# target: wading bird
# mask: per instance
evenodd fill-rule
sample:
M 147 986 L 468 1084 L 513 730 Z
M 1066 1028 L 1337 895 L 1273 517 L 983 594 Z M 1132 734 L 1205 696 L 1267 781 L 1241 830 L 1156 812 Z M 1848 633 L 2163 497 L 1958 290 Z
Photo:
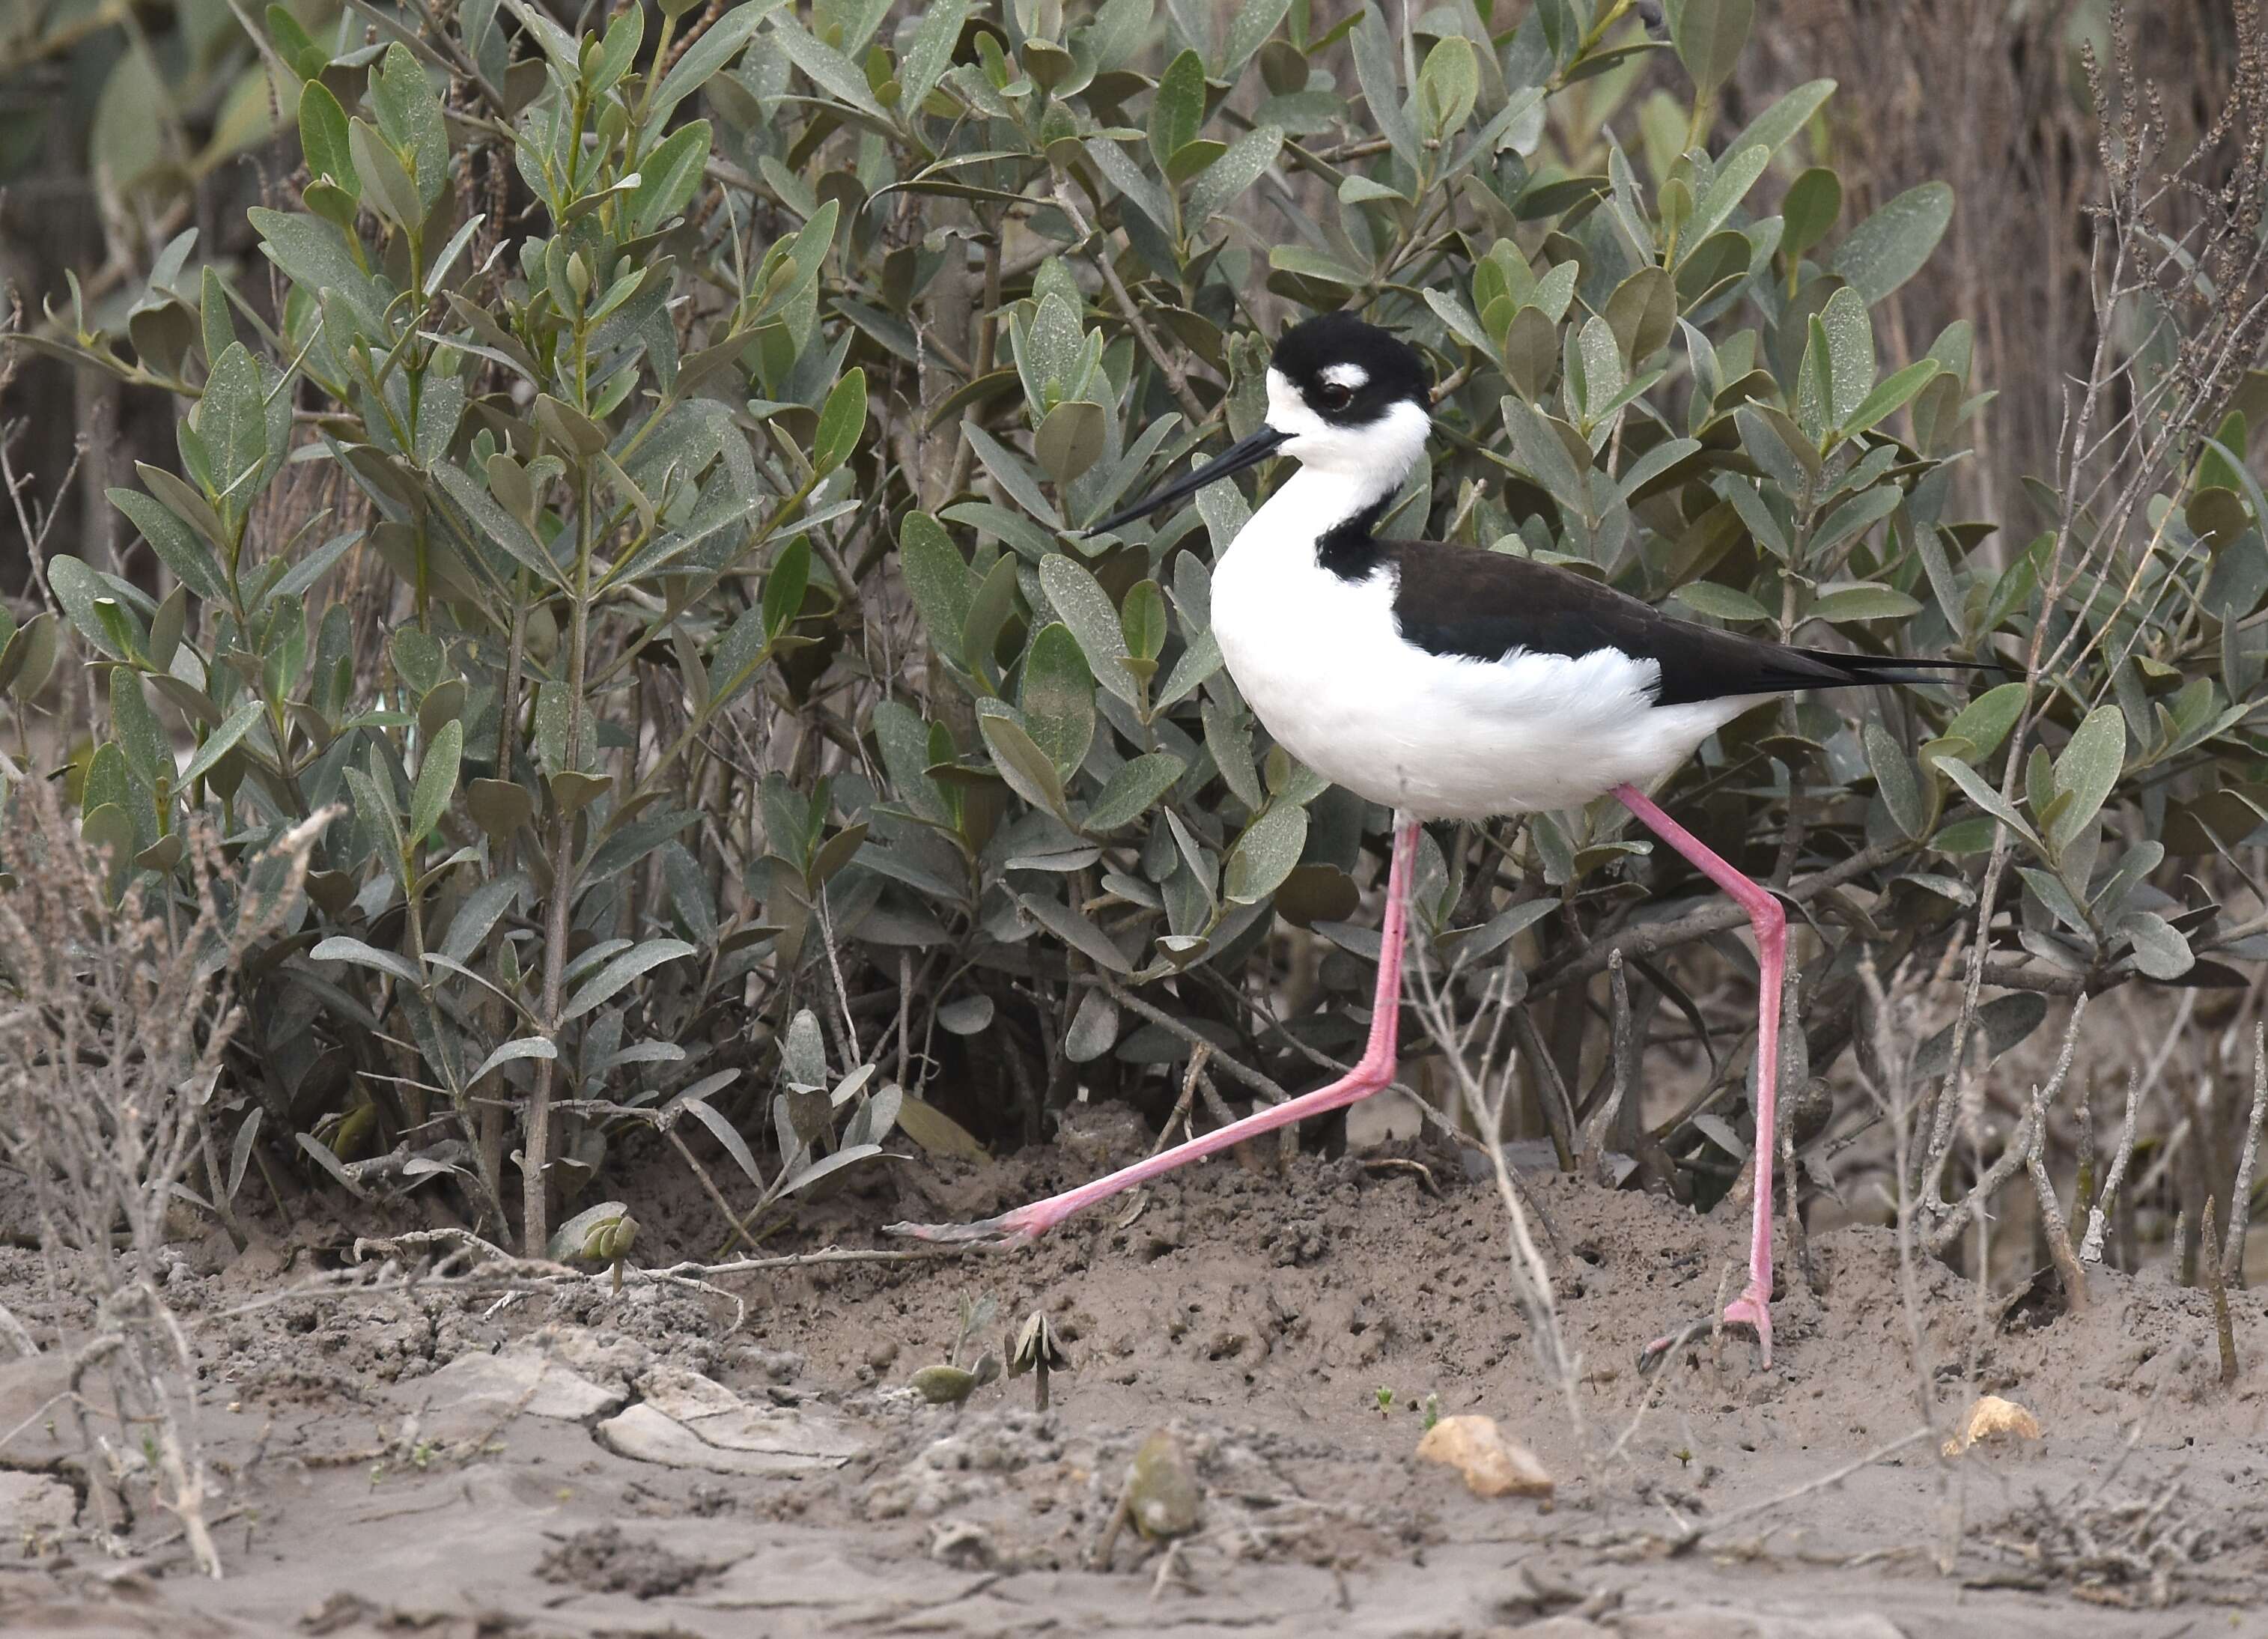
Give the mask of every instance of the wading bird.
M 1234 684 L 1270 734 L 1316 773 L 1395 812 L 1380 966 L 1366 1050 L 1346 1077 L 1085 1185 L 975 1224 L 892 1226 L 893 1231 L 934 1241 L 1027 1241 L 1093 1203 L 1266 1131 L 1350 1105 L 1389 1085 L 1396 1067 L 1397 1016 L 1407 906 L 1419 822 L 1571 810 L 1609 793 L 1746 910 L 1757 944 L 1756 1161 L 1748 1286 L 1723 1312 L 1726 1325 L 1751 1328 L 1770 1365 L 1773 1137 L 1786 918 L 1773 895 L 1705 846 L 1645 795 L 1737 716 L 1779 695 L 1801 689 L 1930 680 L 1934 669 L 1977 669 L 1970 663 L 1874 657 L 1796 648 L 1685 622 L 1564 568 L 1467 546 L 1379 537 L 1374 532 L 1423 452 L 1430 430 L 1431 374 L 1415 348 L 1348 313 L 1314 317 L 1285 332 L 1271 356 L 1265 422 L 1211 463 L 1152 492 L 1095 528 L 1099 533 L 1153 512 L 1278 453 L 1301 466 L 1253 515 L 1218 564 L 1211 584 L 1212 628 Z

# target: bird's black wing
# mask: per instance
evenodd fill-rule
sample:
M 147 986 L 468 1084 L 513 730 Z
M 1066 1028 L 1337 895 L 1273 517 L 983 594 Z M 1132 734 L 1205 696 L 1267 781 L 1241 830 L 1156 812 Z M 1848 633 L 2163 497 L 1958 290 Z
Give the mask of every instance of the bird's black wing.
M 1939 670 L 1982 669 L 1970 663 L 1864 656 L 1793 647 L 1676 620 L 1640 601 L 1565 568 L 1476 548 L 1420 540 L 1381 540 L 1377 544 L 1399 571 L 1394 613 L 1402 638 L 1432 653 L 1496 661 L 1518 650 L 1575 657 L 1609 647 L 1660 664 L 1656 704 L 1671 705 L 1734 696 L 1872 683 L 1927 681 Z

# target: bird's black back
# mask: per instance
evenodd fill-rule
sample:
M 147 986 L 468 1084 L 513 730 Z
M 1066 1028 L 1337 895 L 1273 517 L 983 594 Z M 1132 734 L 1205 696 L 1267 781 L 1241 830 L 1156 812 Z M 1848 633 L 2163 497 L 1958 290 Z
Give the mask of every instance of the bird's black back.
M 1498 661 L 1518 650 L 1574 657 L 1609 648 L 1659 663 L 1660 676 L 1654 703 L 1667 706 L 1734 696 L 1875 683 L 1930 681 L 1933 671 L 1986 669 L 1965 662 L 1864 656 L 1794 647 L 1687 622 L 1565 568 L 1471 547 L 1423 540 L 1375 540 L 1372 564 L 1391 562 L 1399 576 L 1393 612 L 1403 641 L 1440 655 Z M 1329 565 L 1343 574 L 1356 565 Z

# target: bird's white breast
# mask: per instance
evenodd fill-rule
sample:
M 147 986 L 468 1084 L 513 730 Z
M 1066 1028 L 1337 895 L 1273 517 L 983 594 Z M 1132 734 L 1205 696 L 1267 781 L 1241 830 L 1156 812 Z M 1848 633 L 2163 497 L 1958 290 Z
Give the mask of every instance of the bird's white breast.
M 1316 772 L 1369 799 L 1425 817 L 1469 819 L 1578 807 L 1626 781 L 1645 787 L 1690 756 L 1704 739 L 1756 702 L 1750 697 L 1658 708 L 1651 702 L 1658 664 L 1609 649 L 1578 657 L 1518 650 L 1498 661 L 1434 655 L 1402 639 L 1393 614 L 1397 571 L 1385 564 L 1362 581 L 1345 580 L 1317 562 L 1317 536 L 1360 507 L 1349 482 L 1305 467 L 1253 517 L 1217 567 L 1212 592 L 1213 628 L 1231 677 L 1269 732 Z

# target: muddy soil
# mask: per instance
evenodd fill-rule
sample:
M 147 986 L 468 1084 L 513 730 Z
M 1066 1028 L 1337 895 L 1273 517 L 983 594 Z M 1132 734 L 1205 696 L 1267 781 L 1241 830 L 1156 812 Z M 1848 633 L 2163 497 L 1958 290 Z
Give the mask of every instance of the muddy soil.
M 1816 1294 L 1788 1258 L 1771 1370 L 1739 1338 L 1700 1339 L 1642 1379 L 1638 1350 L 1666 1325 L 1712 1309 L 1742 1243 L 1734 1218 L 1535 1172 L 1575 1382 L 1554 1385 L 1538 1367 L 1508 1272 L 1506 1222 L 1475 1156 L 1425 1150 L 1263 1169 L 1228 1157 L 1076 1221 L 1035 1248 L 908 1263 L 828 1265 L 723 1282 L 744 1303 L 634 1279 L 519 1297 L 276 1297 L 337 1261 L 344 1236 L 307 1224 L 237 1254 L 225 1240 L 187 1249 L 169 1290 L 202 1353 L 201 1414 L 226 1580 L 196 1578 L 164 1519 L 142 1521 L 127 1559 L 100 1553 L 56 1470 L 51 1358 L 0 1367 L 0 1631 L 143 1635 L 1230 1635 L 1813 1636 L 2268 1633 L 2268 1317 L 2257 1293 L 2232 1293 L 2240 1380 L 2223 1388 L 2210 1297 L 2158 1279 L 2096 1271 L 2085 1311 L 1984 1296 L 1930 1262 L 1905 1274 L 1889 1231 L 1839 1228 L 1811 1246 Z M 1089 1144 L 976 1166 L 903 1160 L 816 1209 L 813 1244 L 873 1245 L 872 1224 L 984 1214 L 1094 1172 Z M 1553 1499 L 1484 1498 L 1415 1451 L 1432 1418 L 1485 1414 L 1557 1478 Z M 1038 1413 L 1031 1377 L 992 1378 L 957 1405 L 928 1401 L 909 1380 L 954 1355 L 968 1366 L 1043 1309 L 1072 1361 Z M 713 1253 L 717 1223 L 698 1195 L 661 1169 L 622 1189 L 642 1221 L 638 1262 Z M 1942 1458 L 1939 1444 L 1981 1393 L 2021 1403 L 2043 1431 Z M 1156 1507 L 1163 1541 L 1130 1526 L 1101 1548 L 1137 1449 L 1166 1429 L 1138 1503 L 1189 1487 L 1186 1517 Z M 33 1254 L 0 1253 L 0 1297 L 38 1332 L 48 1313 Z

